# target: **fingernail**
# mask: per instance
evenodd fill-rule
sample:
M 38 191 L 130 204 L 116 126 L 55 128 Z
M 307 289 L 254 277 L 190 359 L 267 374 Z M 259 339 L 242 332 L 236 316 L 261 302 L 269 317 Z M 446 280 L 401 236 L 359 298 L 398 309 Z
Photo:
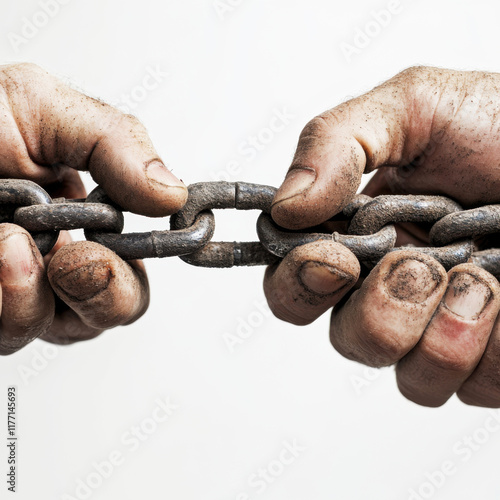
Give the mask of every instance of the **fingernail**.
M 154 160 L 146 165 L 146 175 L 149 180 L 155 182 L 162 184 L 168 187 L 181 187 L 186 188 L 183 182 L 176 177 L 172 173 L 160 160 Z
M 113 275 L 111 270 L 106 262 L 93 262 L 73 270 L 56 278 L 56 285 L 71 299 L 77 301 L 84 301 L 92 298 L 107 288 Z
M 425 263 L 416 259 L 408 258 L 394 263 L 385 279 L 385 284 L 387 292 L 395 298 L 404 301 L 418 303 L 424 302 L 434 291 L 441 281 L 441 277 L 437 270 L 433 270 Z
M 316 178 L 316 174 L 315 169 L 303 167 L 297 167 L 290 169 L 283 184 L 279 189 L 273 201 L 273 206 L 286 200 L 294 197 L 304 192 L 312 186 Z
M 310 261 L 303 264 L 299 271 L 299 280 L 304 288 L 317 295 L 326 295 L 331 294 L 350 284 L 354 281 L 354 277 L 336 268 L 323 263 Z
M 0 242 L 0 282 L 7 284 L 12 284 L 24 282 L 30 277 L 36 265 L 35 257 L 27 236 L 21 233 L 14 233 Z
M 476 319 L 480 315 L 490 298 L 492 293 L 489 287 L 484 283 L 471 274 L 465 273 L 456 273 L 449 282 L 448 288 L 443 299 L 443 303 L 449 310 L 467 320 L 471 320 Z

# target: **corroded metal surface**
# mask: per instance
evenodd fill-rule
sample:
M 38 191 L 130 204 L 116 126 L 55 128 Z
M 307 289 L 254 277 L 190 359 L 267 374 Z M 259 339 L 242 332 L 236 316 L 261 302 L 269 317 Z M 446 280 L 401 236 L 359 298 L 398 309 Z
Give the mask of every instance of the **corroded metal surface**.
M 265 265 L 277 262 L 297 246 L 320 240 L 335 241 L 349 248 L 369 268 L 389 252 L 397 250 L 395 223 L 425 223 L 430 230 L 431 247 L 410 247 L 435 258 L 448 269 L 462 262 L 473 262 L 500 278 L 500 249 L 490 248 L 481 241 L 482 251 L 474 253 L 475 245 L 486 235 L 500 233 L 500 206 L 494 205 L 463 211 L 457 203 L 442 196 L 380 196 L 373 199 L 365 195 L 356 195 L 343 211 L 330 219 L 336 229 L 349 227 L 347 234 L 336 232 L 325 233 L 315 228 L 292 232 L 276 225 L 269 214 L 276 189 L 268 186 L 239 182 L 209 182 L 194 184 L 189 187 L 189 198 L 184 208 L 170 218 L 170 230 L 123 234 L 123 209 L 111 201 L 101 188 L 97 188 L 84 200 L 52 199 L 41 187 L 31 181 L 6 179 L 0 181 L 0 222 L 13 222 L 29 230 L 42 253 L 46 254 L 54 245 L 60 230 L 83 228 L 87 239 L 103 244 L 125 259 L 178 256 L 190 264 L 207 267 L 223 267 Z M 259 242 L 211 242 L 216 224 L 212 209 L 228 209 L 262 211 L 257 223 Z
M 15 212 L 13 222 L 19 225 L 30 231 L 64 230 L 81 229 L 90 229 L 120 233 L 123 229 L 124 220 L 122 212 L 109 205 L 102 203 L 76 203 L 62 202 L 52 204 L 47 206 L 43 205 L 36 205 L 18 208 Z
M 353 235 L 343 235 L 336 232 L 331 234 L 327 233 L 312 233 L 293 231 L 286 231 L 275 224 L 269 215 L 265 214 L 260 215 L 257 225 L 259 238 L 267 250 L 276 256 L 283 257 L 295 247 L 320 240 L 324 240 L 335 241 L 342 244 L 351 250 L 359 260 L 368 261 L 377 261 L 394 248 L 396 240 L 396 232 L 393 225 L 386 226 L 375 234 L 361 236 Z
M 186 205 L 176 214 L 171 217 L 171 229 L 180 230 L 187 228 L 201 211 L 209 209 L 224 209 L 233 208 L 239 210 L 259 210 L 265 213 L 270 211 L 272 201 L 277 190 L 273 187 L 240 182 L 232 183 L 222 181 L 193 184 L 189 188 L 189 196 Z M 189 255 L 181 256 L 183 260 L 189 264 L 206 267 L 225 267 L 263 265 L 269 264 L 279 260 L 267 251 L 260 242 L 210 242 L 203 248 Z
M 0 222 L 14 222 L 15 211 L 20 207 L 37 206 L 41 206 L 47 209 L 53 202 L 51 198 L 47 192 L 37 184 L 31 181 L 15 179 L 6 179 L 0 181 L 0 204 L 2 207 Z M 59 230 L 42 230 L 38 228 L 35 230 L 30 231 L 32 236 L 42 255 L 47 254 L 56 242 L 59 235 Z
M 349 232 L 353 234 L 357 234 L 361 235 L 372 234 L 378 231 L 387 224 L 393 223 L 408 222 L 423 223 L 434 222 L 449 214 L 462 210 L 461 206 L 447 198 L 439 196 L 416 196 L 384 195 L 376 198 L 360 207 L 354 216 L 349 227 Z
M 115 232 L 103 232 L 98 224 L 86 226 L 85 235 L 87 239 L 101 244 L 109 248 L 126 260 L 150 258 L 159 258 L 184 255 L 192 253 L 206 246 L 212 238 L 215 228 L 214 217 L 212 211 L 205 211 L 196 215 L 191 224 L 185 228 L 173 231 L 152 231 L 140 233 L 131 233 L 119 234 L 123 228 L 117 228 Z M 103 190 L 99 187 L 90 193 L 86 201 L 89 206 L 107 204 L 112 205 L 113 210 L 121 210 L 117 205 L 112 203 Z
M 444 217 L 433 226 L 430 232 L 430 238 L 433 245 L 444 245 L 457 240 L 467 238 L 477 238 L 477 237 L 500 232 L 500 205 L 490 205 L 447 215 Z

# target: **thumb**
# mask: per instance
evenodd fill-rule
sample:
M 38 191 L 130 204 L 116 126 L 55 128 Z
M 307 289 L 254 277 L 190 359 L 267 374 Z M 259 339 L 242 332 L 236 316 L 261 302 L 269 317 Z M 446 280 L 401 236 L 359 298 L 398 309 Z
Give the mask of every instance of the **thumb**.
M 403 72 L 365 95 L 347 102 L 311 120 L 301 133 L 295 155 L 284 182 L 277 192 L 272 207 L 272 217 L 281 226 L 291 229 L 299 229 L 320 224 L 339 212 L 352 198 L 360 185 L 362 174 L 385 165 L 399 165 L 404 158 L 413 158 L 424 141 L 432 122 L 427 119 L 432 116 L 435 105 L 433 93 L 429 92 L 430 96 L 423 106 L 414 106 L 413 101 L 417 99 L 412 91 L 424 77 L 418 78 L 420 68 L 413 68 Z M 429 127 L 424 126 L 429 122 Z
M 102 186 L 111 199 L 127 210 L 149 216 L 165 216 L 176 212 L 183 206 L 187 199 L 187 188 L 164 164 L 157 154 L 145 129 L 139 121 L 130 115 L 117 116 L 116 122 L 96 144 L 88 163 L 88 168 L 94 180 Z
M 27 178 L 43 184 L 60 180 L 57 176 L 63 166 L 90 171 L 93 179 L 103 187 L 111 199 L 127 210 L 150 216 L 164 216 L 178 211 L 187 199 L 187 187 L 167 169 L 159 157 L 144 127 L 138 119 L 102 102 L 84 95 L 66 85 L 37 66 L 29 63 L 0 67 L 0 91 L 4 90 L 7 98 L 6 105 L 0 99 L 0 110 L 13 115 L 4 125 L 11 131 L 0 139 L 0 148 L 16 151 L 4 165 L 0 165 L 0 175 Z

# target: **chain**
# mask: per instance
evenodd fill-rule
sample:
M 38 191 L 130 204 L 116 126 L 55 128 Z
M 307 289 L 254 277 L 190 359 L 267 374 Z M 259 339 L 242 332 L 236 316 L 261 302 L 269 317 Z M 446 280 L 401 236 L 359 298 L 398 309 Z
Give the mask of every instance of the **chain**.
M 411 247 L 434 257 L 447 269 L 464 262 L 472 262 L 500 278 L 500 249 L 495 248 L 500 231 L 500 205 L 492 205 L 466 210 L 450 199 L 440 196 L 405 196 L 387 195 L 371 198 L 365 195 L 356 195 L 352 202 L 340 213 L 321 226 L 302 231 L 287 230 L 276 225 L 269 215 L 272 201 L 276 191 L 274 187 L 240 182 L 207 182 L 190 185 L 187 204 L 170 218 L 170 230 L 135 233 L 122 233 L 124 225 L 123 209 L 111 201 L 99 186 L 86 199 L 70 200 L 62 198 L 52 199 L 45 190 L 31 181 L 8 179 L 0 181 L 0 222 L 10 222 L 21 226 L 30 232 L 42 254 L 47 254 L 55 244 L 60 230 L 84 229 L 86 239 L 97 242 L 111 249 L 125 260 L 177 256 L 189 264 L 205 267 L 223 267 L 265 265 L 277 262 L 295 247 L 318 240 L 335 241 L 349 248 L 366 268 L 371 268 L 387 253 L 404 247 L 396 247 L 396 223 L 422 223 L 429 231 L 430 247 Z M 261 210 L 257 223 L 258 242 L 213 242 L 215 219 L 212 209 Z M 328 233 L 324 228 L 328 223 L 344 229 Z

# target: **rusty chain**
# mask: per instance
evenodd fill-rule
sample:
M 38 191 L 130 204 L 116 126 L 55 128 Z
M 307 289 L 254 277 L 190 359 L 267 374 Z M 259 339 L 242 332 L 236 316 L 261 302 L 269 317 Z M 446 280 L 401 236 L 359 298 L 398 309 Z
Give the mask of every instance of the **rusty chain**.
M 32 181 L 8 179 L 0 181 L 0 222 L 11 222 L 21 226 L 30 232 L 42 254 L 47 254 L 56 242 L 60 230 L 83 229 L 88 240 L 97 242 L 111 249 L 125 260 L 177 256 L 189 264 L 206 267 L 222 267 L 268 265 L 278 261 L 295 247 L 318 240 L 332 240 L 349 248 L 366 268 L 370 268 L 386 254 L 397 249 L 395 223 L 423 223 L 429 231 L 430 247 L 411 247 L 432 256 L 448 269 L 460 263 L 471 262 L 484 268 L 495 276 L 500 277 L 500 248 L 495 248 L 500 231 L 500 204 L 465 210 L 455 202 L 443 196 L 402 196 L 390 195 L 371 198 L 365 195 L 357 195 L 347 207 L 324 225 L 309 230 L 295 231 L 287 230 L 276 225 L 269 214 L 276 188 L 242 182 L 206 182 L 190 185 L 187 204 L 170 218 L 170 230 L 123 234 L 124 221 L 123 210 L 109 199 L 100 186 L 91 192 L 87 198 L 79 200 L 52 199 L 46 191 Z M 258 242 L 213 242 L 215 219 L 212 209 L 261 210 L 257 223 Z M 324 227 L 329 223 L 345 230 L 327 232 Z

